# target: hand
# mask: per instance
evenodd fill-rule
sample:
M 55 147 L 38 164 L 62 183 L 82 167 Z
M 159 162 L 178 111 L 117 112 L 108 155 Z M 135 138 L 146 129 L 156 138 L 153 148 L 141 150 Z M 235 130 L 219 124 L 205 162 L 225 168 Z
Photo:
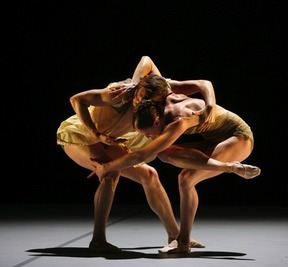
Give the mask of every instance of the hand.
M 92 163 L 93 167 L 95 168 L 93 172 L 89 175 L 87 177 L 88 179 L 92 177 L 95 173 L 96 174 L 100 182 L 103 180 L 106 173 L 104 173 L 104 169 L 103 164 L 101 164 L 94 159 L 92 158 L 89 159 L 93 162 Z
M 113 100 L 117 100 L 121 101 L 122 96 L 125 92 L 126 88 L 125 90 L 125 85 L 122 83 L 116 83 L 116 82 L 111 84 L 107 87 L 109 88 L 108 95 L 109 93 L 112 99 Z
M 123 144 L 129 140 L 122 138 L 116 138 L 110 137 L 105 135 L 105 138 L 104 139 L 100 139 L 102 140 L 106 143 L 110 145 L 110 146 L 115 145 L 119 145 Z
M 137 84 L 133 83 L 116 83 L 116 84 L 110 87 L 109 94 L 113 95 L 112 96 L 112 100 L 115 101 L 120 101 L 123 103 L 127 103 L 131 101 L 133 99 L 135 88 Z
M 117 138 L 109 136 L 105 134 L 102 134 L 98 132 L 97 131 L 96 129 L 95 133 L 91 133 L 94 134 L 96 140 L 99 142 L 99 141 L 107 144 L 111 146 L 114 145 L 124 145 L 124 143 L 128 141 L 127 139 L 123 138 Z
M 120 176 L 120 172 L 119 170 L 117 171 L 108 172 L 101 177 L 100 178 L 98 177 L 99 182 L 100 182 L 104 179 L 114 179 L 119 176 Z M 89 179 L 96 174 L 94 171 L 90 173 L 87 177 L 87 179 Z

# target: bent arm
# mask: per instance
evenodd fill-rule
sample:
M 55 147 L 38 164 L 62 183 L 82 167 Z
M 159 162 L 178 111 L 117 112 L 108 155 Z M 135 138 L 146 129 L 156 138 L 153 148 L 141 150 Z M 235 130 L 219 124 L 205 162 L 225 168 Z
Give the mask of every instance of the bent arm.
M 142 78 L 149 74 L 153 74 L 161 76 L 161 74 L 159 70 L 152 60 L 149 56 L 142 56 L 142 57 L 136 68 L 132 77 L 132 82 L 138 84 L 141 78 Z
M 91 106 L 103 106 L 112 105 L 118 103 L 122 101 L 122 96 L 121 92 L 125 91 L 126 89 L 125 85 L 116 83 L 116 85 L 112 86 L 116 91 L 112 90 L 107 87 L 102 89 L 93 89 L 78 93 L 74 95 L 70 98 L 70 102 L 75 112 L 83 124 L 92 135 L 96 137 L 99 134 L 93 122 L 88 109 L 90 105 Z M 132 82 L 136 82 L 138 83 L 140 79 L 146 75 L 151 73 L 161 75 L 160 72 L 149 56 L 143 56 L 137 66 L 135 70 L 133 75 Z
M 206 105 L 210 105 L 212 106 L 216 105 L 216 99 L 215 95 L 214 88 L 211 82 L 207 80 L 187 80 L 183 81 L 171 80 L 169 83 L 174 93 L 176 93 L 188 95 L 192 95 L 197 93 L 201 93 L 203 97 L 206 104 Z
M 168 125 L 163 132 L 163 133 L 142 149 L 125 155 L 110 162 L 106 163 L 102 165 L 103 173 L 127 168 L 141 163 L 145 161 L 152 156 L 157 156 L 157 154 L 164 150 L 168 148 L 184 133 L 187 128 L 194 126 L 198 124 L 198 116 L 195 115 L 188 118 L 182 118 Z
M 105 89 L 93 89 L 82 92 L 79 93 L 74 95 L 70 98 L 70 102 L 75 112 L 82 123 L 90 133 L 90 134 L 96 138 L 100 136 L 97 129 L 91 118 L 89 110 L 89 106 L 100 106 L 109 105 L 113 104 L 113 100 L 111 99 L 111 95 L 108 93 L 109 89 L 107 88 L 103 88 Z
M 130 84 L 127 84 L 121 88 L 119 86 L 119 90 L 115 90 L 110 92 L 111 95 L 113 100 L 119 101 L 123 103 L 127 103 L 131 101 L 134 95 L 135 89 L 141 78 L 145 77 L 146 75 L 153 74 L 161 76 L 161 73 L 152 60 L 149 56 L 142 56 L 134 71 Z
M 201 123 L 198 128 L 199 131 L 202 132 L 208 129 L 210 126 L 215 120 L 216 99 L 215 95 L 214 88 L 211 82 L 207 80 L 196 80 L 176 81 L 174 80 L 170 82 L 173 91 L 183 92 L 187 92 L 183 94 L 189 95 L 190 94 L 201 93 L 205 102 L 205 107 L 201 110 L 200 110 L 194 114 L 196 114 L 202 117 L 201 122 Z

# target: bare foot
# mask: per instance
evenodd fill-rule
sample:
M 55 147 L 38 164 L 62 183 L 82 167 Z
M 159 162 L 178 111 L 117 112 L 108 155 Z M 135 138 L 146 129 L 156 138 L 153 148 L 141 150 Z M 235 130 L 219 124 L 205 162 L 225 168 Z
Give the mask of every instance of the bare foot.
M 177 240 L 174 240 L 166 246 L 161 249 L 158 250 L 159 253 L 173 254 L 188 253 L 190 252 L 190 244 L 185 245 L 180 242 L 179 241 L 179 244 Z
M 105 253 L 117 253 L 121 252 L 121 249 L 107 242 L 103 242 L 99 243 L 93 242 L 91 241 L 89 245 L 89 249 L 94 252 Z
M 232 172 L 246 179 L 251 179 L 261 174 L 261 170 L 259 167 L 245 164 L 243 164 L 237 161 L 235 161 L 233 166 L 232 167 Z

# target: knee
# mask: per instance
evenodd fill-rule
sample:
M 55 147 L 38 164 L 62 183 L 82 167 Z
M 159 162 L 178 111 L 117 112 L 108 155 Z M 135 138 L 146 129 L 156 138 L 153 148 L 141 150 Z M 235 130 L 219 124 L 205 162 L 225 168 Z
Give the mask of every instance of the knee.
M 190 188 L 195 186 L 196 182 L 196 177 L 194 176 L 196 172 L 194 171 L 196 170 L 183 170 L 178 176 L 178 182 L 179 190 L 183 190 L 190 189 Z
M 157 172 L 153 167 L 149 166 L 145 175 L 141 180 L 142 181 L 142 185 L 145 186 L 145 185 L 154 186 L 158 184 L 160 184 L 160 180 Z

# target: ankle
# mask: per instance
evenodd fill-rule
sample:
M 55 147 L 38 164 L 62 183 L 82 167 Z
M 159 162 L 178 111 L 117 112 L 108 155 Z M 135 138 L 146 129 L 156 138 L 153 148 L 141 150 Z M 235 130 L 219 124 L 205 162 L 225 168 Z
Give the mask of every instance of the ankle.
M 237 166 L 236 167 L 234 162 L 230 162 L 225 164 L 227 164 L 227 173 L 234 173 L 235 171 L 235 169 Z
M 168 244 L 169 244 L 173 241 L 177 239 L 177 237 L 169 237 L 168 240 Z

